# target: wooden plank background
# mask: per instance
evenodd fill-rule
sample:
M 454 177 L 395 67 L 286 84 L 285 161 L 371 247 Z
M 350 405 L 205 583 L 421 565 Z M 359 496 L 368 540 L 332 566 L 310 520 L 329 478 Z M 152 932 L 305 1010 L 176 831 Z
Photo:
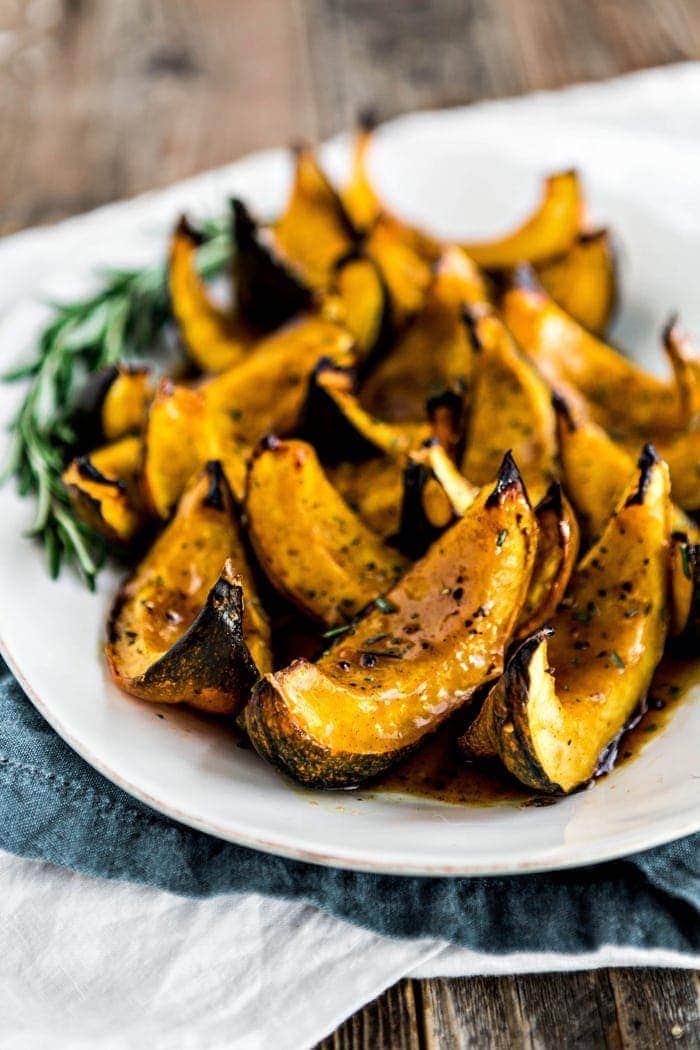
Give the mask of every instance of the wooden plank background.
M 348 125 L 359 108 L 372 104 L 384 118 L 409 109 L 455 104 L 607 76 L 652 65 L 700 57 L 700 2 L 691 0 L 0 0 L 0 233 L 61 218 L 231 160 L 255 148 L 325 136 Z M 541 1048 L 700 1047 L 697 976 L 685 972 L 611 970 L 563 975 L 402 982 L 346 1022 L 322 1047 L 380 1050 L 478 1048 Z

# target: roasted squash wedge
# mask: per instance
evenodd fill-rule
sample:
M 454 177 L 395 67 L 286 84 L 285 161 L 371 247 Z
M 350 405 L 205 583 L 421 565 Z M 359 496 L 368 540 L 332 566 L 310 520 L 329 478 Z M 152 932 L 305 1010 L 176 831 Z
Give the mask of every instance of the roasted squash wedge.
M 700 510 L 700 428 L 688 431 L 668 440 L 657 441 L 659 452 L 667 463 L 670 471 L 674 498 L 683 509 L 694 513 Z
M 584 558 L 574 575 L 566 598 L 552 622 L 552 628 L 535 633 L 520 646 L 463 739 L 464 748 L 477 757 L 498 756 L 512 775 L 527 785 L 543 792 L 568 793 L 610 767 L 619 735 L 643 704 L 654 672 L 662 656 L 667 628 L 667 575 L 670 511 L 668 470 L 648 445 L 618 511 L 598 542 Z
M 622 435 L 641 434 L 646 440 L 651 434 L 676 431 L 683 423 L 683 408 L 677 381 L 664 380 L 644 371 L 582 327 L 547 295 L 529 267 L 520 267 L 513 276 L 502 301 L 502 317 L 519 345 L 531 358 L 554 390 L 565 395 L 569 386 L 578 391 L 589 401 L 592 418 L 608 430 Z
M 349 257 L 339 260 L 334 272 L 332 290 L 338 298 L 342 309 L 341 318 L 355 339 L 359 361 L 366 367 L 383 356 L 390 346 L 394 332 L 390 294 L 381 270 L 372 258 L 353 252 Z
M 348 505 L 371 531 L 385 541 L 393 541 L 398 530 L 403 489 L 403 459 L 388 455 L 383 455 L 360 462 L 347 461 L 328 466 L 326 471 L 329 479 Z
M 469 318 L 475 354 L 475 366 L 471 392 L 466 447 L 461 470 L 473 483 L 481 485 L 494 475 L 505 452 L 510 449 L 522 473 L 531 498 L 537 502 L 543 497 L 555 472 L 556 440 L 556 425 L 550 389 L 526 357 L 521 354 L 501 320 L 493 313 L 479 308 L 472 311 Z
M 233 513 L 231 497 L 219 464 L 209 462 L 184 493 L 175 516 L 116 598 L 109 622 L 106 655 L 113 678 L 124 690 L 144 699 L 165 703 L 184 703 L 211 713 L 234 713 L 244 704 L 257 677 L 271 667 L 267 618 L 260 604 Z
M 554 482 L 535 510 L 539 530 L 536 555 L 529 589 L 516 627 L 516 638 L 525 637 L 552 619 L 567 590 L 579 553 L 580 535 L 578 523 L 572 507 L 564 495 L 558 482 Z
M 324 358 L 316 365 L 311 380 L 299 430 L 307 441 L 315 445 L 324 463 L 335 463 L 347 460 L 358 462 L 383 454 L 398 457 L 419 446 L 430 436 L 431 423 L 388 423 L 372 415 L 360 403 L 354 392 L 355 374 L 353 370 L 336 365 L 332 360 Z
M 412 454 L 404 473 L 404 486 L 400 525 L 396 545 L 406 556 L 416 559 L 440 536 L 451 523 L 465 514 L 481 490 L 461 474 L 440 446 L 433 444 Z M 529 588 L 516 628 L 516 637 L 523 637 L 550 619 L 564 595 L 578 556 L 580 537 L 577 519 L 559 484 L 554 481 L 535 509 L 538 528 L 537 552 Z
M 548 294 L 568 313 L 585 328 L 599 335 L 605 332 L 613 316 L 617 299 L 617 282 L 615 256 L 609 231 L 603 229 L 588 233 L 579 234 L 569 251 L 562 257 L 537 268 L 538 277 Z
M 362 388 L 361 395 L 363 403 L 380 417 L 399 422 L 423 419 L 426 397 L 447 387 L 468 383 L 472 374 L 473 354 L 470 341 L 463 320 L 463 311 L 466 304 L 482 302 L 486 296 L 485 286 L 474 265 L 460 249 L 450 248 L 441 258 L 423 308 L 387 356 L 368 377 Z
M 378 595 L 389 589 L 408 565 L 397 552 L 386 547 L 356 516 L 327 479 L 312 447 L 304 442 L 267 438 L 257 450 L 250 465 L 245 504 L 249 535 L 259 561 L 273 585 L 295 603 L 306 614 L 330 628 L 346 623 Z
M 181 496 L 190 478 L 207 458 L 208 450 L 204 424 L 205 405 L 203 394 L 163 378 L 160 383 L 150 407 L 144 438 L 142 481 L 144 501 L 151 512 L 163 519 L 167 519 Z
M 584 535 L 589 542 L 599 537 L 619 502 L 634 468 L 634 459 L 623 447 L 615 443 L 601 427 L 580 415 L 563 398 L 554 397 L 554 406 L 557 414 L 560 464 L 564 486 L 575 507 L 583 528 Z M 672 528 L 686 533 L 692 543 L 700 543 L 700 529 L 675 503 L 672 508 Z
M 232 273 L 237 316 L 245 323 L 262 333 L 274 330 L 298 314 L 311 310 L 315 304 L 315 296 L 303 277 L 285 257 L 277 245 L 271 231 L 260 227 L 240 200 L 233 199 L 232 204 L 232 235 L 235 248 L 232 260 Z
M 354 365 L 353 338 L 345 328 L 314 313 L 291 322 L 259 344 L 254 354 L 238 366 L 212 379 L 200 389 L 206 406 L 209 456 L 221 460 L 229 482 L 237 498 L 242 498 L 245 481 L 245 461 L 247 453 L 268 433 L 289 434 L 299 424 L 313 370 L 322 358 L 328 358 L 342 366 Z
M 507 643 L 527 590 L 536 546 L 536 524 L 521 480 L 511 459 L 506 460 L 495 488 L 478 499 L 463 518 L 439 540 L 385 597 L 315 663 L 299 659 L 280 672 L 266 676 L 256 689 L 243 717 L 251 741 L 262 756 L 304 784 L 321 787 L 349 787 L 385 770 L 413 749 L 457 708 L 468 702 L 475 689 L 499 673 Z
M 184 346 L 190 358 L 203 372 L 214 373 L 222 372 L 243 360 L 251 350 L 256 340 L 250 328 L 229 312 L 214 303 L 196 269 L 196 253 L 202 239 L 183 215 L 176 227 L 171 241 L 168 271 L 168 283 L 172 308 Z
M 87 525 L 110 542 L 120 545 L 129 545 L 143 524 L 145 518 L 138 496 L 138 479 L 142 457 L 142 440 L 136 436 L 130 436 L 74 459 L 63 473 L 62 480 L 69 494 L 74 510 Z
M 292 189 L 286 208 L 273 226 L 276 244 L 299 272 L 310 287 L 323 291 L 329 286 L 335 264 L 355 246 L 357 234 L 336 191 L 321 169 L 313 152 L 307 145 L 297 149 Z
M 367 168 L 367 159 L 376 125 L 375 117 L 369 113 L 364 113 L 359 116 L 351 164 L 350 177 L 341 194 L 345 209 L 355 229 L 366 235 L 381 217 L 384 224 L 392 230 L 396 238 L 418 255 L 431 263 L 435 262 L 441 254 L 442 246 L 438 240 L 425 232 L 404 222 L 391 212 L 377 194 L 372 184 Z
M 431 265 L 406 239 L 401 228 L 392 223 L 389 219 L 381 216 L 366 237 L 365 248 L 367 255 L 374 259 L 380 269 L 389 292 L 393 323 L 398 329 L 423 306 L 431 281 L 432 271 Z
M 509 269 L 525 261 L 535 264 L 547 262 L 570 251 L 581 231 L 584 209 L 583 193 L 578 173 L 572 170 L 551 175 L 545 181 L 542 201 L 538 208 L 524 224 L 509 234 L 491 241 L 466 243 L 462 246 L 477 264 L 487 270 L 498 270 Z

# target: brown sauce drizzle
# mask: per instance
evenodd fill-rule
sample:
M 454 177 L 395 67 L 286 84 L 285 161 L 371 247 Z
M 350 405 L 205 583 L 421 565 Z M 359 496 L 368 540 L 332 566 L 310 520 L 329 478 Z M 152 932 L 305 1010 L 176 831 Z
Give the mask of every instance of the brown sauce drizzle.
M 555 804 L 556 797 L 542 795 L 514 782 L 498 769 L 488 770 L 467 764 L 455 745 L 456 733 L 454 725 L 448 725 L 440 731 L 415 754 L 372 785 L 378 791 L 411 795 L 455 805 L 508 805 L 533 806 Z M 700 659 L 685 661 L 666 656 L 658 668 L 649 693 L 649 707 L 639 723 L 621 739 L 616 766 L 631 762 L 669 722 L 675 710 L 689 689 L 700 682 Z

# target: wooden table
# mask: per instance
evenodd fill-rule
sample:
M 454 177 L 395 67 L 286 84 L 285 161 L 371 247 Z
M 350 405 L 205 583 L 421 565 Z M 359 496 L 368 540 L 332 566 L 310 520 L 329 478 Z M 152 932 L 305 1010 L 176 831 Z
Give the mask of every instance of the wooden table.
M 324 136 L 348 125 L 360 107 L 374 105 L 384 118 L 405 110 L 467 102 L 607 76 L 655 64 L 700 57 L 700 5 L 697 0 L 61 0 L 0 0 L 0 233 L 58 219 L 228 161 L 258 147 Z M 554 976 L 403 981 L 345 1023 L 322 1047 L 398 1050 L 405 1048 L 498 1048 L 699 1047 L 698 978 L 685 972 L 609 970 Z

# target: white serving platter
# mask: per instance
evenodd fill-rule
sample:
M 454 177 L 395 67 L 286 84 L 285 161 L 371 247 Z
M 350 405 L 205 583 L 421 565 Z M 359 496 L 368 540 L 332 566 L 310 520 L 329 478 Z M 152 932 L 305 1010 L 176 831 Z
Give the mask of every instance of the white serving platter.
M 270 852 L 322 864 L 401 874 L 470 875 L 533 871 L 592 863 L 665 842 L 700 828 L 700 688 L 687 695 L 667 724 L 636 757 L 589 790 L 542 809 L 509 805 L 464 807 L 373 791 L 323 793 L 301 790 L 281 778 L 252 752 L 237 748 L 228 732 L 193 713 L 145 704 L 123 695 L 108 681 L 101 653 L 105 616 L 119 578 L 111 568 L 101 575 L 97 592 L 91 595 L 69 571 L 52 583 L 39 548 L 24 536 L 33 508 L 8 486 L 0 490 L 0 649 L 34 704 L 66 742 L 110 780 L 162 813 L 220 838 Z M 680 309 L 688 325 L 700 334 L 697 261 L 700 256 L 700 223 L 688 223 L 689 170 L 700 180 L 700 149 L 688 141 L 685 171 L 664 163 L 662 140 L 609 127 L 496 106 L 408 116 L 382 128 L 371 163 L 380 190 L 396 210 L 446 236 L 480 236 L 507 229 L 535 205 L 542 173 L 574 164 L 583 171 L 595 220 L 612 224 L 622 246 L 623 309 L 614 334 L 646 364 L 661 368 L 657 329 L 672 308 Z M 40 297 L 71 294 L 89 287 L 96 265 L 139 264 L 163 254 L 167 229 L 182 208 L 199 215 L 220 213 L 231 193 L 242 195 L 258 210 L 272 213 L 281 203 L 290 174 L 284 151 L 268 151 L 163 191 L 0 244 L 6 313 L 0 325 L 0 368 L 20 361 L 46 314 Z M 325 158 L 331 171 L 339 174 L 347 162 L 347 143 L 340 139 L 327 147 Z M 0 388 L 0 423 L 10 419 L 21 391 L 6 385 Z

